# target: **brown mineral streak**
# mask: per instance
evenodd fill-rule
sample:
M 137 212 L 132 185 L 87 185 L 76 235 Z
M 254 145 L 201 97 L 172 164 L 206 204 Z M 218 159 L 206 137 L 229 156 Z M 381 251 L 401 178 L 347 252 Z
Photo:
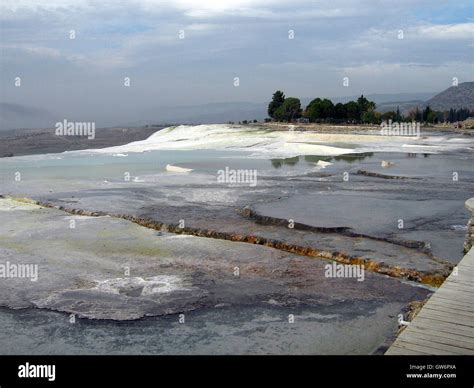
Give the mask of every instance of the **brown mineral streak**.
M 436 287 L 441 285 L 452 270 L 453 265 L 446 263 L 444 269 L 440 271 L 420 271 L 389 265 L 358 256 L 354 256 L 344 252 L 320 250 L 312 247 L 289 244 L 283 241 L 250 235 L 242 235 L 212 230 L 186 227 L 182 228 L 176 224 L 166 224 L 152 219 L 136 217 L 131 215 L 107 213 L 100 211 L 91 211 L 60 206 L 47 202 L 25 199 L 12 198 L 20 201 L 32 203 L 44 207 L 57 209 L 70 214 L 95 217 L 106 216 L 127 220 L 144 227 L 160 231 L 209 238 L 261 245 L 303 256 L 335 261 L 342 264 L 361 265 L 367 270 L 392 277 L 405 279 Z M 285 220 L 274 219 L 257 215 L 251 210 L 246 208 L 238 212 L 245 216 L 252 218 L 261 223 L 266 222 L 275 224 Z M 356 237 L 368 237 L 363 235 L 356 234 L 347 230 L 349 228 L 327 228 L 334 232 Z M 422 248 L 417 244 L 413 244 L 409 241 L 403 242 L 396 240 L 402 245 L 414 248 Z M 319 232 L 323 229 L 295 223 L 295 228 L 316 228 Z M 379 240 L 388 241 L 383 239 Z

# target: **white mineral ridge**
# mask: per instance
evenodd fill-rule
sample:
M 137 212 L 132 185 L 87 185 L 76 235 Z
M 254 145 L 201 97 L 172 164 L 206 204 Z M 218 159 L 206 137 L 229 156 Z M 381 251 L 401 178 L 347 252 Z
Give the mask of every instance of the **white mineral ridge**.
M 320 160 L 316 163 L 317 166 L 321 168 L 325 168 L 330 165 L 332 165 L 332 163 Z
M 320 138 L 321 134 L 310 132 L 279 131 L 261 128 L 251 128 L 240 126 L 218 125 L 209 125 L 169 127 L 158 131 L 145 140 L 133 142 L 125 145 L 100 149 L 81 151 L 91 153 L 110 153 L 115 154 L 119 153 L 140 152 L 159 150 L 210 150 L 251 152 L 253 157 L 261 158 L 290 157 L 301 155 L 321 155 L 328 156 L 339 155 L 354 152 L 353 149 L 337 147 L 332 145 L 318 144 L 325 142 L 324 138 Z
M 10 198 L 0 198 L 0 211 L 15 211 L 22 210 L 29 211 L 39 209 L 42 207 L 33 203 L 20 201 Z
M 381 167 L 386 168 L 390 167 L 394 165 L 394 163 L 390 161 L 386 161 L 384 159 L 381 163 Z
M 134 289 L 140 290 L 140 295 L 145 296 L 160 293 L 167 293 L 179 290 L 188 290 L 183 287 L 180 277 L 171 275 L 161 275 L 147 278 L 135 277 L 108 279 L 102 281 L 98 281 L 96 286 L 92 289 L 107 293 L 118 294 Z
M 444 136 L 426 136 L 422 138 L 402 136 L 383 136 L 374 132 L 360 133 L 323 133 L 316 131 L 293 131 L 289 129 L 278 130 L 264 127 L 254 127 L 220 124 L 210 125 L 182 125 L 159 130 L 144 140 L 132 142 L 124 145 L 105 148 L 68 152 L 103 154 L 126 154 L 130 152 L 135 152 L 139 153 L 160 150 L 211 150 L 249 152 L 251 157 L 264 159 L 273 158 L 285 158 L 303 155 L 337 156 L 344 154 L 360 152 L 404 152 L 406 147 L 411 148 L 410 152 L 435 152 L 458 149 L 467 149 L 473 142 L 458 138 L 448 138 Z
M 193 171 L 193 169 L 184 168 L 177 166 L 175 166 L 168 164 L 166 166 L 166 171 L 170 172 L 181 173 L 187 173 Z

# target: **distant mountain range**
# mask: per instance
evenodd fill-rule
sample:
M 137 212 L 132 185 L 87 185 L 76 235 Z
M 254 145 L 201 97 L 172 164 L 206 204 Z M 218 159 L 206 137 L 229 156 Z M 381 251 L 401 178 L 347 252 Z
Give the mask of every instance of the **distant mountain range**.
M 0 130 L 4 130 L 20 128 L 39 128 L 52 127 L 56 121 L 54 114 L 44 109 L 20 104 L 14 103 L 0 103 Z
M 269 102 L 256 103 L 246 102 L 231 102 L 229 103 L 213 103 L 202 105 L 196 105 L 159 107 L 145 110 L 142 115 L 144 119 L 137 122 L 130 122 L 122 125 L 132 126 L 150 124 L 183 123 L 192 124 L 207 123 L 212 124 L 214 123 L 237 122 L 245 120 L 257 120 L 261 121 L 268 117 L 267 110 Z M 394 109 L 395 111 L 399 104 L 401 111 L 407 102 L 410 108 L 418 104 L 422 104 L 426 100 L 433 97 L 434 93 L 403 93 L 399 94 L 370 94 L 365 96 L 370 100 L 374 101 L 377 105 L 377 109 L 383 112 Z M 332 97 L 329 98 L 335 103 L 341 102 L 344 103 L 352 100 L 356 100 L 361 95 L 352 95 L 354 96 Z M 300 98 L 303 107 L 307 106 L 312 98 Z
M 150 124 L 186 123 L 188 124 L 237 122 L 245 120 L 263 120 L 268 117 L 267 112 L 268 103 L 234 102 L 230 103 L 212 103 L 204 105 L 197 105 L 174 107 L 158 107 L 154 109 L 148 109 L 143 112 L 143 121 L 126 123 L 130 126 Z M 432 108 L 438 110 L 447 110 L 451 107 L 469 107 L 474 110 L 474 82 L 466 82 L 450 88 L 439 94 L 431 93 L 367 94 L 368 99 L 375 102 L 377 106 L 377 110 L 381 112 L 394 111 L 399 108 L 402 114 L 406 114 L 417 106 L 423 108 L 428 102 Z M 354 96 L 334 97 L 329 98 L 335 103 L 356 100 L 361 95 L 352 95 Z M 301 98 L 302 107 L 306 107 L 313 98 Z
M 157 124 L 184 123 L 188 124 L 237 122 L 245 120 L 264 120 L 267 116 L 268 102 L 255 103 L 251 102 L 231 102 L 229 103 L 211 103 L 203 105 L 177 106 L 163 106 L 146 108 L 137 113 L 139 120 L 132 119 L 128 122 L 115 123 L 112 121 L 106 124 L 110 126 L 134 127 Z M 452 107 L 457 109 L 462 107 L 474 110 L 474 82 L 465 82 L 455 86 L 451 87 L 436 95 L 432 93 L 369 94 L 365 96 L 376 103 L 378 112 L 394 111 L 399 107 L 401 112 L 405 114 L 417 106 L 421 108 L 429 104 L 432 109 L 441 111 L 448 110 Z M 0 103 L 0 130 L 19 128 L 52 128 L 55 122 L 64 119 L 47 110 L 40 108 L 13 103 Z M 335 103 L 355 100 L 360 96 L 335 97 L 329 98 Z M 304 108 L 313 98 L 302 98 L 301 102 Z
M 453 86 L 436 95 L 428 100 L 425 104 L 430 106 L 434 110 L 444 111 L 453 108 L 459 109 L 462 108 L 467 108 L 474 111 L 474 82 L 465 82 L 460 84 L 457 86 Z

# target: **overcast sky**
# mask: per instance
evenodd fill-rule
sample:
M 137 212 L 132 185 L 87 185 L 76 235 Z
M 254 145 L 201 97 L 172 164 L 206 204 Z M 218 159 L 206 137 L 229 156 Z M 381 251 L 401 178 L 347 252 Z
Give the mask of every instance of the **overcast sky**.
M 141 111 L 156 106 L 242 101 L 266 102 L 277 88 L 284 90 L 287 96 L 307 97 L 320 96 L 328 97 L 375 93 L 436 92 L 451 86 L 453 76 L 461 82 L 473 80 L 474 20 L 472 1 L 402 0 L 359 1 L 253 0 L 175 0 L 97 1 L 63 0 L 38 1 L 26 0 L 2 0 L 0 4 L 1 36 L 1 102 L 20 104 L 48 110 L 64 117 L 75 117 L 110 125 L 127 117 L 137 120 Z M 15 87 L 15 77 L 21 77 L 21 87 Z M 124 86 L 124 77 L 130 77 L 130 87 Z M 343 86 L 343 77 L 349 77 L 349 87 Z M 239 77 L 239 87 L 234 86 L 234 77 Z M 289 30 L 294 30 L 294 39 L 289 39 Z M 70 39 L 72 29 L 76 39 Z

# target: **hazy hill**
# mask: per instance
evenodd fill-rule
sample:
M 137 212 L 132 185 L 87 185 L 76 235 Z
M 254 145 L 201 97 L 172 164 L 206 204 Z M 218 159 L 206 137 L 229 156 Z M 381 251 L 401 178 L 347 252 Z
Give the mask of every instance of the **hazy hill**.
M 434 110 L 441 111 L 445 111 L 451 108 L 467 108 L 474 111 L 474 82 L 465 82 L 460 84 L 457 86 L 453 86 L 436 95 L 430 99 L 426 101 L 424 105 L 428 105 Z
M 118 117 L 110 117 L 105 120 L 97 120 L 97 127 L 112 126 L 123 126 L 130 127 L 151 124 L 157 124 L 184 123 L 188 124 L 209 123 L 224 123 L 230 121 L 236 122 L 256 119 L 261 121 L 267 117 L 267 109 L 271 94 L 266 102 L 232 102 L 212 103 L 200 105 L 176 106 L 155 106 L 145 107 L 137 112 L 127 120 L 123 120 Z M 377 104 L 377 110 L 383 112 L 396 110 L 398 106 L 404 115 L 416 106 L 422 107 L 429 103 L 434 110 L 448 110 L 452 107 L 459 108 L 464 106 L 474 110 L 474 82 L 465 82 L 456 87 L 452 87 L 434 96 L 434 93 L 367 94 L 366 97 Z M 63 119 L 63 117 L 40 107 L 26 106 L 14 103 L 0 103 L 0 130 L 19 128 L 52 128 L 55 122 Z M 337 97 L 329 97 L 335 103 L 356 100 L 358 95 Z M 304 109 L 312 99 L 304 96 L 301 100 Z
M 142 125 L 152 123 L 162 124 L 165 123 L 186 123 L 190 124 L 205 123 L 222 123 L 230 121 L 236 122 L 244 120 L 252 120 L 256 119 L 260 121 L 268 117 L 267 110 L 271 95 L 268 102 L 241 102 L 219 103 L 211 103 L 203 105 L 196 105 L 172 107 L 163 106 L 145 110 L 142 114 L 143 119 L 139 121 L 132 121 L 120 125 Z M 369 99 L 373 101 L 377 104 L 377 108 L 384 112 L 390 110 L 395 110 L 399 104 L 400 110 L 404 111 L 405 106 L 412 107 L 417 104 L 421 105 L 425 100 L 433 96 L 435 93 L 401 93 L 399 94 L 369 94 L 365 96 Z M 351 95 L 353 96 L 329 97 L 335 103 L 341 102 L 344 103 L 352 100 L 356 100 L 360 95 Z M 306 107 L 313 98 L 305 97 L 300 99 L 303 108 Z
M 0 103 L 0 130 L 19 128 L 39 128 L 51 126 L 54 121 L 54 115 L 50 112 L 42 108 L 35 107 L 14 103 Z

